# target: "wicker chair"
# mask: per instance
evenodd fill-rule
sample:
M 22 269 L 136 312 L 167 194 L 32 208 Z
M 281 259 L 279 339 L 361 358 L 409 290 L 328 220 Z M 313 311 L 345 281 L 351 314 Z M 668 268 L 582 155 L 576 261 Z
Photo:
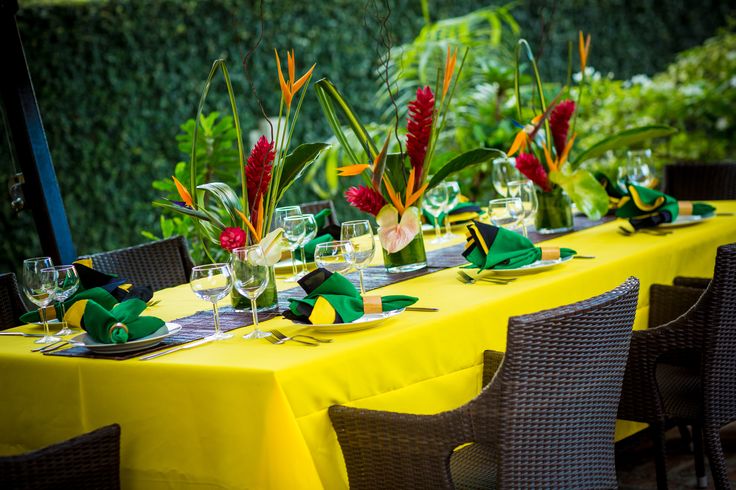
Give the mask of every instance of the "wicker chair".
M 300 207 L 302 213 L 309 214 L 315 214 L 325 209 L 330 209 L 331 213 L 326 224 L 331 225 L 339 226 L 340 224 L 338 220 L 334 204 L 332 200 L 323 200 L 321 201 L 317 201 L 301 204 Z
M 20 324 L 19 317 L 27 311 L 20 296 L 15 274 L 11 273 L 0 274 L 0 330 L 10 328 Z
M 119 469 L 120 465 L 120 425 L 113 424 L 65 441 L 28 453 L 16 456 L 0 457 L 0 488 L 8 490 L 52 489 L 103 490 L 120 489 Z
M 187 283 L 190 279 L 193 263 L 187 248 L 186 240 L 180 236 L 122 249 L 85 256 L 80 258 L 91 258 L 94 268 L 107 273 L 112 273 L 130 281 L 139 286 L 151 286 L 154 291 Z
M 682 297 L 682 289 L 689 289 L 688 295 L 702 294 L 688 311 L 665 325 L 634 332 L 619 410 L 619 418 L 648 423 L 655 446 L 655 459 L 658 489 L 667 488 L 666 459 L 664 432 L 668 423 L 686 424 L 693 426 L 693 440 L 697 481 L 700 487 L 707 485 L 703 454 L 703 439 L 716 489 L 730 488 L 719 433 L 722 426 L 736 419 L 736 243 L 718 247 L 714 277 L 704 291 L 680 286 L 660 286 L 660 301 L 670 289 L 673 298 Z
M 664 191 L 669 194 L 679 199 L 690 200 L 703 200 L 736 199 L 736 163 L 678 163 L 664 166 Z
M 617 488 L 614 457 L 615 418 L 636 307 L 639 282 L 632 277 L 614 290 L 579 303 L 533 314 L 509 318 L 506 355 L 488 350 L 485 354 L 486 381 L 495 376 L 476 398 L 459 408 L 434 415 L 415 415 L 333 406 L 328 411 L 344 455 L 351 489 L 393 488 L 412 489 L 437 488 L 585 488 Z

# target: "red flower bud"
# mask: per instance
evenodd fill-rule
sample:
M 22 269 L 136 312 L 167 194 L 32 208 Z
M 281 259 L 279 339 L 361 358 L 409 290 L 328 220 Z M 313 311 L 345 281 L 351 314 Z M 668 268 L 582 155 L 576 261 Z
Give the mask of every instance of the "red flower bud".
M 222 232 L 219 238 L 220 240 L 221 247 L 226 250 L 231 251 L 237 248 L 245 246 L 246 240 L 246 234 L 243 229 L 235 227 L 226 227 Z

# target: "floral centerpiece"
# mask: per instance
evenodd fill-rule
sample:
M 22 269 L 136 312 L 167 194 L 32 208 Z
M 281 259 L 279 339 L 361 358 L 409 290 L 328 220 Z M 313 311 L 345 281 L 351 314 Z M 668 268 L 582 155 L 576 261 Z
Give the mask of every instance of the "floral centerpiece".
M 405 143 L 406 151 L 388 153 L 391 132 L 386 138 L 382 148 L 378 149 L 373 139 L 338 89 L 327 79 L 318 80 L 315 86 L 323 111 L 332 129 L 352 164 L 338 168 L 340 177 L 361 175 L 364 179 L 364 185 L 350 187 L 344 195 L 352 206 L 375 217 L 386 268 L 390 272 L 403 272 L 426 267 L 426 255 L 421 231 L 420 208 L 423 193 L 440 183 L 451 174 L 475 164 L 482 163 L 504 153 L 499 150 L 480 148 L 458 155 L 440 168 L 431 168 L 439 134 L 445 126 L 450 105 L 465 59 L 466 51 L 456 71 L 458 49 L 453 52 L 448 47 L 444 65 L 434 91 L 428 86 L 417 88 L 416 97 L 408 105 L 409 115 Z M 365 152 L 366 157 L 360 157 L 352 149 L 338 118 L 342 115 Z M 397 137 L 398 148 L 402 148 L 401 140 Z M 392 132 L 398 136 L 397 127 Z
M 267 263 L 271 268 L 271 280 L 267 289 L 258 299 L 259 309 L 274 308 L 277 303 L 273 266 L 281 256 L 281 228 L 271 230 L 274 211 L 284 194 L 327 145 L 322 143 L 303 144 L 290 151 L 292 136 L 306 90 L 302 91 L 294 107 L 295 97 L 303 87 L 308 86 L 315 65 L 299 78 L 295 78 L 295 57 L 293 51 L 287 54 L 288 80 L 284 77 L 277 51 L 275 55 L 281 94 L 278 122 L 269 139 L 264 135 L 259 138 L 246 161 L 235 98 L 224 60 L 219 59 L 214 62 L 200 100 L 196 121 L 200 120 L 204 104 L 214 76 L 220 69 L 224 77 L 234 118 L 240 164 L 241 196 L 228 185 L 222 182 L 197 183 L 197 157 L 196 148 L 198 124 L 195 128 L 190 163 L 190 181 L 187 187 L 173 176 L 181 201 L 158 200 L 154 205 L 191 217 L 201 238 L 208 257 L 213 260 L 207 246 L 217 246 L 229 251 L 246 245 L 261 244 Z M 248 306 L 248 302 L 233 289 L 232 297 L 235 308 Z
M 579 167 L 584 161 L 601 155 L 607 151 L 655 138 L 673 134 L 676 130 L 668 126 L 652 125 L 628 129 L 602 139 L 585 150 L 574 153 L 576 112 L 586 81 L 586 69 L 592 36 L 584 37 L 581 31 L 579 35 L 580 80 L 577 89 L 577 104 L 571 98 L 571 83 L 563 87 L 555 99 L 548 104 L 545 97 L 544 89 L 532 51 L 526 40 L 519 40 L 516 52 L 516 101 L 519 120 L 523 122 L 522 100 L 520 86 L 520 60 L 523 47 L 531 65 L 538 105 L 533 111 L 537 113 L 526 126 L 516 123 L 521 127 L 508 152 L 509 157 L 516 155 L 516 168 L 536 184 L 539 206 L 536 218 L 536 229 L 542 233 L 552 233 L 572 230 L 573 223 L 570 200 L 591 219 L 599 219 L 607 212 L 609 200 L 606 191 L 590 172 Z M 556 102 L 565 95 L 562 101 Z

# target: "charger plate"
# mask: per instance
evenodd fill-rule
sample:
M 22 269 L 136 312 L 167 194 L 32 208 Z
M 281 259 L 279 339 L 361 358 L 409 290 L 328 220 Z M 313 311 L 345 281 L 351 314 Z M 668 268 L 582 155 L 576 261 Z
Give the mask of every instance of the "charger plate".
M 488 275 L 516 275 L 536 273 L 550 269 L 569 261 L 575 256 L 573 255 L 567 257 L 553 260 L 539 260 L 531 264 L 516 268 L 510 269 L 492 269 L 481 272 L 480 276 L 482 277 Z
M 131 352 L 142 350 L 157 344 L 166 338 L 177 333 L 182 329 L 181 325 L 174 323 L 167 323 L 151 335 L 121 344 L 116 343 L 110 344 L 100 343 L 96 341 L 86 333 L 79 334 L 71 339 L 69 342 L 75 345 L 85 347 L 93 352 L 101 354 L 115 354 Z
M 317 332 L 326 333 L 342 333 L 358 331 L 372 328 L 388 319 L 403 313 L 406 309 L 403 308 L 386 312 L 371 314 L 366 314 L 350 323 L 322 324 L 313 325 L 311 324 L 299 324 L 306 328 Z

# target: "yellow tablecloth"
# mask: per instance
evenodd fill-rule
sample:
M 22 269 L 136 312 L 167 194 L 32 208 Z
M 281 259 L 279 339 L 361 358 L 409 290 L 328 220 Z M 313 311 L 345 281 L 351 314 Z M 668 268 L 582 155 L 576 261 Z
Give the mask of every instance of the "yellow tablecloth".
M 439 307 L 439 313 L 407 312 L 373 329 L 334 336 L 335 343 L 314 348 L 290 344 L 275 346 L 264 340 L 244 341 L 240 336 L 146 362 L 99 360 L 43 356 L 29 352 L 33 338 L 0 337 L 0 454 L 9 454 L 40 447 L 115 421 L 122 426 L 122 479 L 124 488 L 154 489 L 159 488 L 345 488 L 347 480 L 342 456 L 325 410 L 333 404 L 418 413 L 434 413 L 461 405 L 477 394 L 480 388 L 481 356 L 483 349 L 504 350 L 507 318 L 580 300 L 613 288 L 632 274 L 642 281 L 637 326 L 645 325 L 648 305 L 648 287 L 653 283 L 670 283 L 675 275 L 707 276 L 712 273 L 716 246 L 736 241 L 736 217 L 717 217 L 701 224 L 672 230 L 673 234 L 662 238 L 641 233 L 629 238 L 616 234 L 617 221 L 546 242 L 575 249 L 581 254 L 597 256 L 595 260 L 573 260 L 552 270 L 524 276 L 504 287 L 490 284 L 465 285 L 455 280 L 455 271 L 450 269 L 380 289 L 381 294 L 408 293 L 420 297 L 419 305 Z M 207 308 L 185 285 L 156 293 L 161 302 L 150 313 L 171 320 Z M 281 318 L 262 324 L 292 332 L 298 329 Z M 736 212 L 736 201 L 716 203 L 719 211 Z

